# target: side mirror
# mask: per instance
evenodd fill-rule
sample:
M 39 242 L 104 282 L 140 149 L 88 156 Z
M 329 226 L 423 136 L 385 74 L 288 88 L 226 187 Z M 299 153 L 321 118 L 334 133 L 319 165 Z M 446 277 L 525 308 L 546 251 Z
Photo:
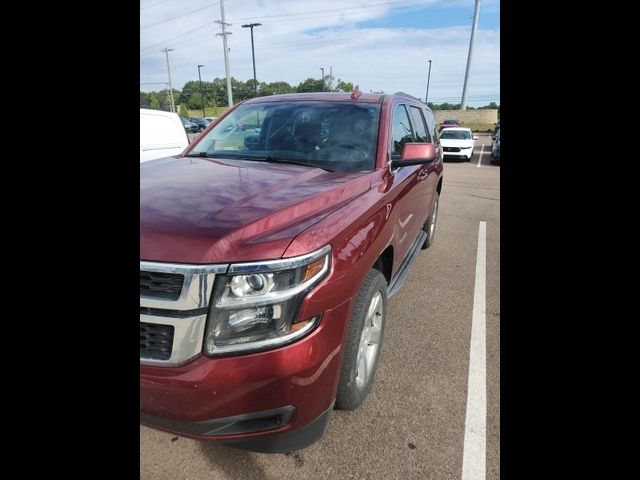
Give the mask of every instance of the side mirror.
M 402 154 L 400 159 L 391 160 L 391 169 L 407 166 L 426 164 L 433 162 L 436 158 L 435 145 L 431 143 L 408 143 L 404 145 Z

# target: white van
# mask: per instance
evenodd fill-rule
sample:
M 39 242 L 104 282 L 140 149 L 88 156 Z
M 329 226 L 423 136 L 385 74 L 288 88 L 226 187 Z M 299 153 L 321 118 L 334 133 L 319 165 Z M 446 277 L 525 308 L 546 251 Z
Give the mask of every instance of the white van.
M 180 154 L 185 150 L 189 143 L 187 135 L 183 126 L 177 114 L 169 112 L 140 108 L 140 163 L 151 160 Z

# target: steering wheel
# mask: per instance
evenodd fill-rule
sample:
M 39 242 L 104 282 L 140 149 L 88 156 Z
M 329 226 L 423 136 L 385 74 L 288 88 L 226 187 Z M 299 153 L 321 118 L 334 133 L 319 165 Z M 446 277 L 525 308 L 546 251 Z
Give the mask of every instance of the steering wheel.
M 335 145 L 335 147 L 352 151 L 355 154 L 361 156 L 362 159 L 366 159 L 368 156 L 368 152 L 358 145 L 357 144 L 347 143 L 340 143 Z

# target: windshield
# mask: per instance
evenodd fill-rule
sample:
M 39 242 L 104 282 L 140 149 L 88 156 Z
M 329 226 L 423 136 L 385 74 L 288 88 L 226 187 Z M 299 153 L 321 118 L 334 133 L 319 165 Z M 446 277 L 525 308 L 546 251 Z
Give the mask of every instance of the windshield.
M 456 120 L 444 120 L 443 124 L 448 125 L 457 125 L 458 123 L 458 121 Z
M 374 169 L 376 154 L 380 105 L 346 102 L 310 101 L 266 102 L 241 105 L 209 131 L 188 155 L 195 156 L 234 158 L 261 161 L 275 160 L 302 164 L 342 172 L 354 172 Z
M 440 135 L 440 139 L 447 139 L 466 140 L 471 139 L 471 133 L 468 131 L 461 131 L 443 130 Z

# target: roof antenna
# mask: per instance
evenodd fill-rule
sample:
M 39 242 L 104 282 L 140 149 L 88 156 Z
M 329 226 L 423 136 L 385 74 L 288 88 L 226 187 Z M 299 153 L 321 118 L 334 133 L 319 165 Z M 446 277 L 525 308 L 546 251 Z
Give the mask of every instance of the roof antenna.
M 356 100 L 362 95 L 362 93 L 359 88 L 359 85 L 356 85 L 351 95 L 351 99 Z

